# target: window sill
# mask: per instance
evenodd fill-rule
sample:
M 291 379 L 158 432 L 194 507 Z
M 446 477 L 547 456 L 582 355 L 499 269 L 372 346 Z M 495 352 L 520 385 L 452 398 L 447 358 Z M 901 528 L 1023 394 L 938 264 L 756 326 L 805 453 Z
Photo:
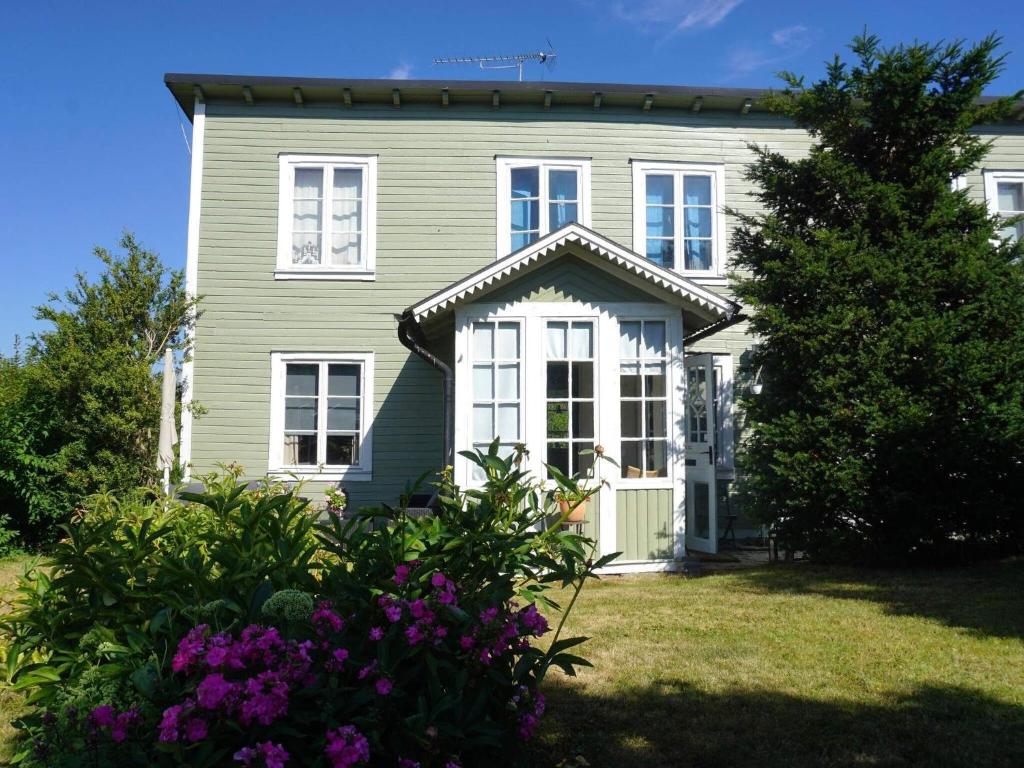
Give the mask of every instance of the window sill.
M 324 280 L 347 281 L 374 281 L 376 276 L 374 271 L 366 271 L 322 269 L 301 269 L 279 268 L 274 271 L 274 279 L 279 280 Z
M 344 468 L 319 470 L 307 467 L 285 467 L 281 468 L 272 468 L 267 472 L 270 477 L 280 480 L 296 480 L 318 482 L 332 482 L 343 481 L 356 482 L 372 480 L 372 471 L 359 468 Z
M 715 285 L 728 285 L 728 279 L 726 276 L 697 272 L 685 272 L 678 272 L 683 277 L 687 279 L 700 284 Z

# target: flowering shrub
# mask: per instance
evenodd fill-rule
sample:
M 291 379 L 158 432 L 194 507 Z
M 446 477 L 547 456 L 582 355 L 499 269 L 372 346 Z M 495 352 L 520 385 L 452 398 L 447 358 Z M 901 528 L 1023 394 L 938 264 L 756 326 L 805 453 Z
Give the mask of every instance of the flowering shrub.
M 553 499 L 519 469 L 520 452 L 502 459 L 493 445 L 486 453 L 469 454 L 488 478 L 483 488 L 463 492 L 446 472 L 438 484 L 440 506 L 434 516 L 411 517 L 400 507 L 364 510 L 345 520 L 335 515 L 317 529 L 318 544 L 308 553 L 285 562 L 319 563 L 314 580 L 307 569 L 291 580 L 267 580 L 271 589 L 253 589 L 245 610 L 235 610 L 204 592 L 190 605 L 175 606 L 178 619 L 193 618 L 169 643 L 151 642 L 110 676 L 116 683 L 108 701 L 94 695 L 87 716 L 70 721 L 60 704 L 68 683 L 21 685 L 49 694 L 25 724 L 26 747 L 19 756 L 25 765 L 267 766 L 449 768 L 486 764 L 515 766 L 524 760 L 524 744 L 535 735 L 546 705 L 539 687 L 551 665 L 571 674 L 586 660 L 567 652 L 586 638 L 560 638 L 561 626 L 583 583 L 614 556 L 594 560 L 592 542 L 560 528 Z M 547 593 L 552 585 L 572 586 L 572 598 L 545 650 L 533 642 L 552 632 L 544 612 L 561 610 Z M 285 514 L 294 499 L 287 493 L 269 493 L 263 500 Z M 143 627 L 163 638 L 167 628 L 153 614 Z M 558 477 L 560 486 L 573 486 L 577 481 Z

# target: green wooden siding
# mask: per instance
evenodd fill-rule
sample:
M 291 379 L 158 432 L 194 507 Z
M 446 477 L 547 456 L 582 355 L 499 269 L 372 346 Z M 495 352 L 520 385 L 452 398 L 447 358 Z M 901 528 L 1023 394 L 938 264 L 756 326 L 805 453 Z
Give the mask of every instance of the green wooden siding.
M 651 293 L 631 285 L 601 269 L 592 267 L 576 256 L 564 256 L 556 261 L 539 268 L 526 275 L 482 296 L 479 300 L 486 302 L 578 302 L 589 303 L 634 301 L 639 302 L 650 302 L 654 300 Z
M 622 552 L 619 561 L 657 560 L 673 558 L 673 494 L 671 489 L 623 489 L 616 492 L 616 549 Z
M 355 505 L 395 500 L 407 479 L 440 465 L 440 374 L 399 345 L 394 313 L 494 260 L 496 238 L 495 155 L 591 157 L 592 229 L 632 247 L 632 159 L 725 162 L 725 205 L 750 213 L 756 206 L 742 172 L 753 156 L 747 144 L 756 142 L 795 158 L 808 150 L 805 134 L 767 115 L 568 108 L 556 109 L 410 106 L 401 108 L 218 104 L 207 103 L 199 246 L 198 292 L 204 296 L 196 343 L 194 397 L 208 412 L 194 422 L 192 460 L 196 474 L 212 470 L 218 462 L 240 461 L 254 477 L 268 470 L 271 351 L 375 353 L 373 481 L 345 483 Z M 278 203 L 278 157 L 280 153 L 378 155 L 377 277 L 374 282 L 275 281 Z M 553 274 L 547 284 L 536 283 L 526 296 L 608 298 L 610 290 L 622 301 L 628 288 Z M 1024 167 L 1024 128 L 998 137 L 992 167 Z M 697 349 L 741 355 L 750 343 L 741 325 L 701 342 Z M 450 360 L 451 348 L 439 350 Z

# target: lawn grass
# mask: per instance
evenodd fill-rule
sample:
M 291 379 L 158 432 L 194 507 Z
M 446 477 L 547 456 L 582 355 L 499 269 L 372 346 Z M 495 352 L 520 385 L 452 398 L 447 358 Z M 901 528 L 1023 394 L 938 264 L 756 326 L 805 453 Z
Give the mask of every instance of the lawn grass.
M 584 589 L 567 631 L 593 637 L 580 651 L 596 665 L 572 680 L 554 672 L 544 686 L 550 703 L 533 764 L 550 765 L 580 752 L 592 766 L 662 768 L 685 766 L 1024 766 L 1024 560 L 938 572 L 889 573 L 793 564 L 711 575 L 693 581 L 675 576 L 613 577 Z

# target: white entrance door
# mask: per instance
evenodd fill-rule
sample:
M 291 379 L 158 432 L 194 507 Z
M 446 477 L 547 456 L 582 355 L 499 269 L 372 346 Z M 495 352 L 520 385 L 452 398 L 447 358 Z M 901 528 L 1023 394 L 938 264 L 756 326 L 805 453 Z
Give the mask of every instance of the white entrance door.
M 686 380 L 684 424 L 685 440 L 685 467 L 686 547 L 700 552 L 713 553 L 717 552 L 717 528 L 715 454 L 714 439 L 716 426 L 713 395 L 714 389 L 714 368 L 712 354 L 685 357 Z

